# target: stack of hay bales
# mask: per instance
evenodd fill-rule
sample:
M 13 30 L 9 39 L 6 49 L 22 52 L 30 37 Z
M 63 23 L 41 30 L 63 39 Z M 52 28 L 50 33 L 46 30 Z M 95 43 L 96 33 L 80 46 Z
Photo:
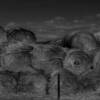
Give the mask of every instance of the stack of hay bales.
M 65 96 L 68 97 L 76 97 L 80 94 L 94 93 L 97 92 L 100 86 L 100 65 L 99 61 L 100 57 L 100 49 L 98 43 L 98 42 L 93 34 L 88 32 L 77 32 L 72 34 L 68 34 L 63 37 L 53 40 L 49 40 L 44 42 L 42 41 L 37 41 L 37 38 L 33 32 L 24 28 L 20 27 L 16 28 L 5 30 L 2 27 L 0 33 L 1 34 L 0 43 L 0 94 L 1 98 L 3 96 L 8 98 L 13 97 L 18 98 L 16 97 L 21 97 L 25 98 L 29 97 L 36 98 L 40 98 L 39 100 L 41 100 L 41 98 L 51 98 L 58 99 Z

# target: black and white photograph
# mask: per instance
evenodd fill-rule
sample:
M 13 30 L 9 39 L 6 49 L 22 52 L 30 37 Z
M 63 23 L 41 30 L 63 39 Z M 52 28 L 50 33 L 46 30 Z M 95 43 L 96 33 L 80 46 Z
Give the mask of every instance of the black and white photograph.
M 95 1 L 73 0 L 0 0 L 0 100 L 100 100 L 100 3 Z

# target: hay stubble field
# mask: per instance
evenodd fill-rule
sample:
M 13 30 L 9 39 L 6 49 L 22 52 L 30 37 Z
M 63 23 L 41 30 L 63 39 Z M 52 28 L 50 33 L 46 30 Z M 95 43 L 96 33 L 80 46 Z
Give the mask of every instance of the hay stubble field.
M 8 23 L 8 24 L 4 26 L 5 30 L 16 28 L 16 27 L 21 26 L 25 28 L 30 30 L 35 33 L 37 40 L 38 41 L 43 42 L 51 40 L 60 39 L 64 37 L 64 36 L 71 37 L 69 36 L 77 32 L 82 32 L 87 31 L 91 33 L 93 33 L 99 43 L 100 41 L 100 15 L 98 14 L 94 16 L 90 16 L 84 17 L 80 19 L 67 20 L 66 18 L 62 17 L 57 17 L 48 21 L 41 22 L 35 23 L 37 22 L 25 23 L 21 24 L 17 23 Z M 14 96 L 6 96 L 7 98 L 5 99 L 5 95 L 3 98 L 3 95 L 0 99 L 1 100 L 57 100 L 57 99 L 62 100 L 99 100 L 100 98 L 99 87 L 95 93 L 93 92 L 81 93 L 74 95 L 72 94 L 68 96 L 67 96 L 65 92 L 65 95 L 63 95 L 61 92 L 59 97 L 58 99 L 58 92 L 60 92 L 62 91 L 58 91 L 57 86 L 55 90 L 50 92 L 53 92 L 54 96 L 47 96 L 41 97 L 41 92 L 40 94 L 40 98 L 39 96 L 35 97 L 34 96 L 32 93 L 32 95 L 24 94 L 22 95 L 18 94 Z M 47 66 L 45 66 L 45 71 L 42 73 L 45 75 L 51 74 L 52 70 L 46 70 Z M 43 85 L 47 83 L 42 83 L 43 81 L 35 80 L 35 81 L 39 83 L 36 86 L 37 86 L 37 89 L 41 88 L 41 85 L 39 84 L 40 81 Z M 59 82 L 58 81 L 56 76 L 55 75 L 54 81 L 53 85 L 54 84 L 58 85 L 59 84 L 55 82 Z M 16 69 L 16 72 L 21 71 L 19 70 L 23 71 L 22 70 L 21 68 L 17 70 L 15 66 L 15 68 L 15 69 L 10 67 L 11 68 L 10 72 L 11 71 Z M 20 56 L 20 53 L 19 56 L 20 57 L 22 57 L 23 62 L 18 61 L 19 64 L 21 63 L 22 65 L 23 63 L 25 64 L 24 61 L 23 56 Z M 12 64 L 11 65 L 9 65 L 13 67 L 13 63 L 10 62 L 13 62 L 9 60 L 7 61 Z M 49 64 L 51 64 L 50 66 L 53 66 L 52 63 L 50 62 Z M 43 47 L 42 47 L 40 43 L 41 51 Z M 40 55 L 45 59 L 44 55 Z M 41 62 L 38 66 L 42 65 L 42 63 Z M 17 64 L 16 59 L 16 58 L 14 58 L 16 63 Z M 38 73 L 34 71 L 35 75 L 36 74 Z M 28 83 L 28 82 L 24 80 L 24 82 Z M 38 57 L 40 63 L 40 56 L 39 58 Z M 49 72 L 46 73 L 44 72 L 47 71 Z M 9 55 L 7 55 L 8 57 L 9 59 Z M 16 66 L 20 66 L 21 65 L 17 65 Z M 28 71 L 30 72 L 30 68 Z M 24 69 L 23 74 L 25 71 Z M 9 46 L 8 50 L 10 48 Z M 23 50 L 23 48 L 20 49 Z M 36 54 L 35 57 L 37 57 Z M 36 66 L 35 66 L 36 68 L 38 67 Z M 8 66 L 8 68 L 7 71 L 9 68 Z M 94 77 L 95 79 L 95 74 Z M 30 78 L 26 79 L 27 80 Z M 44 77 L 43 79 L 45 80 Z M 32 91 L 33 92 L 34 94 L 34 91 Z M 13 56 L 15 57 L 15 55 Z M 28 63 L 30 63 L 29 61 Z M 45 63 L 47 64 L 49 63 Z M 4 69 L 6 69 L 5 67 Z M 55 71 L 54 73 L 56 73 Z M 49 77 L 45 77 L 47 78 Z M 21 82 L 20 84 L 22 84 Z M 60 88 L 59 90 L 61 90 Z M 66 92 L 66 90 L 64 91 Z M 30 92 L 29 94 L 31 94 Z M 40 54 L 40 51 L 39 52 Z M 50 60 L 51 61 L 51 58 Z M 43 63 L 44 65 L 44 62 Z M 56 67 L 56 64 L 55 65 Z M 17 76 L 18 78 L 18 75 Z M 29 81 L 30 83 L 30 80 Z M 24 92 L 24 89 L 23 90 Z

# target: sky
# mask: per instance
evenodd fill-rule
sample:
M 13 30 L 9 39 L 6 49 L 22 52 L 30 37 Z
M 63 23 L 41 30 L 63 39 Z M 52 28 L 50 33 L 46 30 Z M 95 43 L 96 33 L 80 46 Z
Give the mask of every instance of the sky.
M 80 17 L 86 15 L 92 15 L 96 13 L 99 13 L 100 11 L 100 9 L 99 2 L 85 1 L 87 2 L 81 1 L 83 0 L 77 1 L 71 0 L 67 1 L 69 0 L 0 0 L 0 23 L 3 24 L 9 22 L 26 22 L 30 21 L 28 22 L 35 21 L 41 21 L 51 19 L 57 16 L 66 17 L 64 18 Z

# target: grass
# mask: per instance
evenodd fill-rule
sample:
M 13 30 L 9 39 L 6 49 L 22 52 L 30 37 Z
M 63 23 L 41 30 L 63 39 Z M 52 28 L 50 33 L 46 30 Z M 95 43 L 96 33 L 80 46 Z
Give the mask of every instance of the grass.
M 58 37 L 62 37 L 66 34 L 75 33 L 73 32 L 81 31 L 85 31 L 83 30 L 91 32 L 94 34 L 96 34 L 96 36 L 100 37 L 100 18 L 99 18 L 100 16 L 94 16 L 92 17 L 87 17 L 86 19 L 86 17 L 82 19 L 78 19 L 72 20 L 69 21 L 64 18 L 61 17 L 52 19 L 53 20 L 37 23 L 23 23 L 22 26 L 33 31 L 35 34 L 36 32 L 36 35 L 39 41 L 43 40 L 43 41 L 45 40 L 54 39 Z M 58 98 L 46 97 L 35 97 L 31 96 L 33 97 L 25 96 L 14 96 L 9 98 L 1 97 L 0 96 L 0 100 L 55 100 Z M 76 100 L 97 100 L 95 99 L 97 98 L 93 99 L 95 97 L 91 95 L 93 94 L 84 95 L 82 94 L 81 96 L 81 94 L 75 97 L 76 96 L 73 96 L 71 97 L 75 99 L 73 100 L 75 100 L 76 97 Z M 61 100 L 68 100 L 66 99 L 70 100 L 72 98 L 64 96 L 63 96 L 62 95 Z M 100 100 L 99 98 L 98 100 Z M 12 26 L 13 28 L 13 25 Z M 90 95 L 92 96 L 89 96 Z

